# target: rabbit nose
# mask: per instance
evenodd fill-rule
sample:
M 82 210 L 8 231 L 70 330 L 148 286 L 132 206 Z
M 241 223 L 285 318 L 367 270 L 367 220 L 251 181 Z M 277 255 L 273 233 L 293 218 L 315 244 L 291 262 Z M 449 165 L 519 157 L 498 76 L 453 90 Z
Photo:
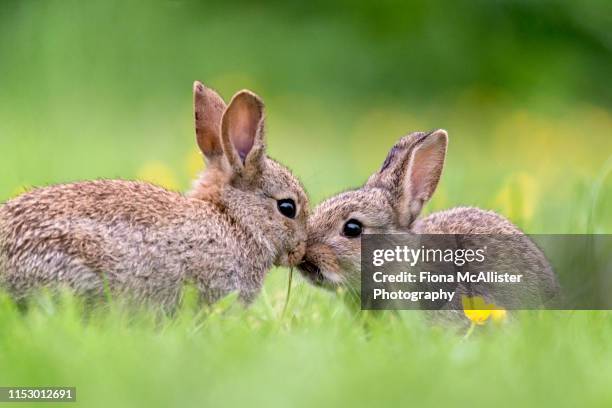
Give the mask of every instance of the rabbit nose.
M 294 249 L 288 253 L 288 262 L 290 266 L 295 266 L 299 264 L 302 260 L 305 254 L 306 250 L 306 243 L 304 242 L 300 242 Z

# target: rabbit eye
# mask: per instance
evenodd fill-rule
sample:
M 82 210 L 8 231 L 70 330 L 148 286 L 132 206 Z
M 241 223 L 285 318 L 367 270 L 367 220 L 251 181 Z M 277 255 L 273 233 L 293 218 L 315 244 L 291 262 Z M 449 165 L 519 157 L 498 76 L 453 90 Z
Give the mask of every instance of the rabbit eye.
M 360 236 L 362 233 L 362 225 L 360 221 L 353 219 L 349 219 L 344 225 L 343 230 L 343 234 L 347 237 L 352 238 Z
M 280 213 L 289 218 L 293 219 L 296 215 L 296 206 L 294 200 L 290 199 L 283 199 L 277 201 L 277 206 Z

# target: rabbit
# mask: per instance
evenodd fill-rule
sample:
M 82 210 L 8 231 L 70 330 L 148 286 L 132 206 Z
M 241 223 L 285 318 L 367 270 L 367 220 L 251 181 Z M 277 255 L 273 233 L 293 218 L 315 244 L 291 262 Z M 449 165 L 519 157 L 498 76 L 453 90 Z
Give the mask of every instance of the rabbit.
M 35 288 L 57 285 L 68 286 L 81 294 L 100 296 L 107 290 L 124 294 L 138 301 L 157 303 L 171 308 L 177 304 L 184 283 L 193 283 L 204 303 L 210 304 L 236 290 L 240 300 L 247 305 L 252 302 L 260 290 L 267 271 L 273 266 L 294 266 L 300 261 L 305 250 L 308 199 L 300 182 L 287 168 L 267 156 L 264 135 L 264 105 L 258 96 L 247 90 L 235 93 L 228 106 L 216 92 L 196 80 L 193 88 L 197 144 L 206 161 L 206 167 L 187 194 L 182 194 L 140 181 L 108 180 L 87 181 L 35 189 L 5 203 L 0 209 L 0 284 L 20 300 Z
M 331 290 L 346 286 L 349 293 L 359 294 L 361 287 L 361 234 L 394 234 L 401 233 L 414 235 L 431 234 L 467 234 L 463 239 L 471 240 L 469 248 L 477 248 L 479 244 L 489 245 L 488 252 L 502 254 L 511 258 L 511 264 L 505 264 L 500 256 L 492 263 L 498 267 L 523 271 L 532 285 L 520 289 L 527 291 L 522 298 L 506 288 L 483 284 L 467 287 L 463 284 L 455 286 L 456 294 L 452 302 L 444 305 L 445 309 L 462 310 L 462 295 L 481 296 L 498 307 L 513 308 L 532 307 L 531 300 L 544 303 L 558 296 L 559 286 L 556 276 L 545 256 L 534 243 L 507 219 L 494 212 L 472 207 L 461 207 L 433 213 L 427 217 L 419 218 L 422 208 L 434 193 L 441 176 L 447 150 L 448 136 L 446 130 L 436 130 L 428 133 L 416 132 L 402 138 L 393 146 L 379 171 L 373 174 L 361 188 L 344 192 L 326 200 L 315 209 L 309 219 L 306 255 L 298 268 L 310 283 Z M 482 270 L 486 270 L 486 261 Z

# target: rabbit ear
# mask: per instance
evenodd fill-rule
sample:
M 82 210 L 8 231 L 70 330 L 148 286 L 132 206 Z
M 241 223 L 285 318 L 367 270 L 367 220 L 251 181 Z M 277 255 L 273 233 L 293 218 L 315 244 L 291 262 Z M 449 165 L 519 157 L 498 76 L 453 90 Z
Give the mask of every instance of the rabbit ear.
M 240 172 L 246 168 L 251 170 L 258 167 L 263 159 L 265 150 L 264 137 L 264 105 L 260 98 L 250 91 L 244 90 L 237 93 L 232 99 L 223 116 L 221 129 L 222 133 L 222 141 L 226 156 L 235 171 Z
M 223 150 L 221 142 L 221 121 L 226 105 L 222 98 L 213 90 L 205 87 L 201 82 L 195 81 L 193 86 L 194 102 L 194 110 L 196 134 L 197 143 L 209 166 L 220 166 L 223 159 Z
M 401 139 L 390 151 L 379 172 L 370 177 L 365 186 L 383 188 L 389 190 L 393 196 L 393 203 L 400 225 L 406 227 L 410 225 L 420 213 L 423 206 L 432 196 L 438 184 L 444 164 L 448 140 L 447 131 L 439 129 L 430 133 L 414 133 Z

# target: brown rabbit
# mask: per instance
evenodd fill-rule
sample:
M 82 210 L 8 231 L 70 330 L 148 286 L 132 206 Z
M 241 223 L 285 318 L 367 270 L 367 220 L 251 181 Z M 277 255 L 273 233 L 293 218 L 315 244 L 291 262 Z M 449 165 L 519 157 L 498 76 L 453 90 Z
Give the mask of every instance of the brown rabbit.
M 489 240 L 491 253 L 504 249 L 505 254 L 521 262 L 505 266 L 523 270 L 537 287 L 529 288 L 529 292 L 543 302 L 555 296 L 559 289 L 556 277 L 545 257 L 533 242 L 508 220 L 493 212 L 475 208 L 462 207 L 434 213 L 424 218 L 418 218 L 424 204 L 430 199 L 436 188 L 441 175 L 446 153 L 448 136 L 445 130 L 438 130 L 428 133 L 417 132 L 404 137 L 393 146 L 380 170 L 373 174 L 362 188 L 342 193 L 325 201 L 315 209 L 309 221 L 306 256 L 299 267 L 303 275 L 313 284 L 331 289 L 346 285 L 350 292 L 360 292 L 361 254 L 361 234 L 468 234 L 473 241 L 476 234 L 501 235 L 508 237 L 500 240 Z M 483 285 L 475 288 L 456 287 L 455 303 L 445 308 L 461 309 L 461 294 L 476 293 L 503 307 L 521 307 L 520 300 L 515 293 L 496 291 L 492 286 Z
M 302 186 L 289 170 L 266 155 L 264 137 L 264 106 L 258 96 L 246 90 L 237 93 L 227 106 L 217 93 L 195 81 L 194 88 L 195 124 L 198 145 L 206 160 L 206 168 L 189 193 L 184 195 L 139 181 L 107 180 L 88 181 L 36 189 L 9 201 L 0 208 L 0 284 L 17 297 L 24 297 L 32 288 L 61 284 L 71 287 L 84 294 L 101 295 L 107 283 L 113 292 L 128 292 L 134 299 L 175 306 L 184 282 L 194 282 L 204 301 L 210 304 L 232 291 L 238 291 L 240 299 L 248 303 L 257 295 L 267 271 L 274 265 L 294 266 L 302 257 L 305 247 L 308 201 Z

